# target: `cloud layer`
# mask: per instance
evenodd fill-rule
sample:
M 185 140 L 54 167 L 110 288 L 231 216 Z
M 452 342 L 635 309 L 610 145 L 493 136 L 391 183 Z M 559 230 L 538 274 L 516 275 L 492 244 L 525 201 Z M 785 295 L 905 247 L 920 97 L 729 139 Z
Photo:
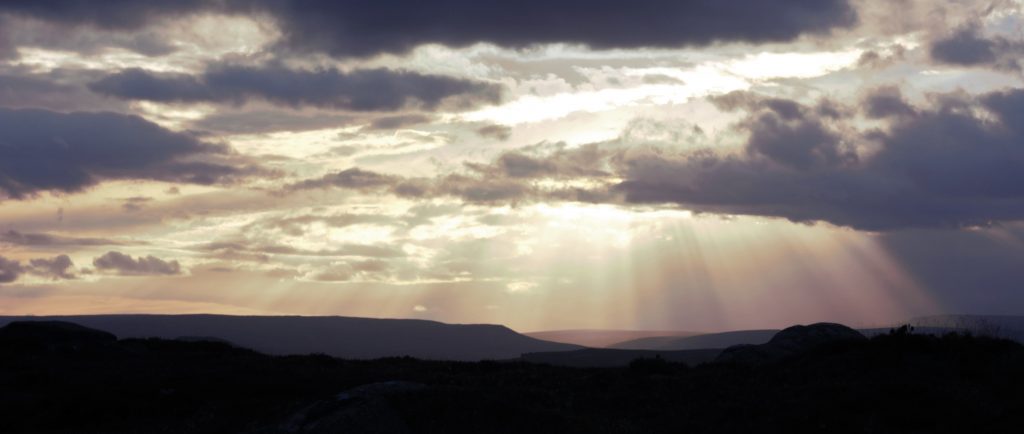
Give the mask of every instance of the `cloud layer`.
M 344 1 L 318 0 L 295 2 L 269 0 L 235 2 L 269 14 L 284 33 L 284 44 L 292 50 L 322 52 L 337 56 L 370 56 L 381 53 L 404 53 L 419 45 L 431 43 L 460 47 L 482 42 L 517 48 L 538 44 L 559 43 L 584 44 L 595 49 L 704 45 L 719 41 L 767 42 L 791 40 L 804 33 L 825 33 L 835 28 L 850 26 L 856 22 L 856 15 L 848 0 L 768 0 L 739 2 L 652 0 L 633 1 L 626 5 L 617 0 L 560 1 L 449 0 L 426 2 L 410 2 L 398 0 Z
M 848 0 L 770 0 L 723 3 L 710 0 L 680 1 L 664 0 L 641 0 L 632 2 L 626 8 L 617 0 L 562 1 L 556 3 L 529 0 L 512 3 L 495 0 L 480 1 L 446 0 L 426 3 L 395 0 L 353 1 L 308 0 L 304 1 L 270 0 L 190 0 L 170 2 L 149 2 L 133 0 L 13 0 L 0 3 L 0 12 L 67 25 L 86 25 L 104 29 L 132 30 L 160 20 L 204 12 L 267 15 L 280 26 L 288 46 L 296 50 L 319 51 L 340 56 L 368 56 L 381 53 L 402 53 L 421 44 L 435 43 L 458 47 L 484 41 L 509 48 L 548 43 L 577 43 L 599 48 L 672 47 L 687 45 L 703 45 L 718 41 L 770 42 L 790 40 L 804 33 L 824 33 L 834 28 L 850 26 L 856 21 L 856 13 Z
M 1024 219 L 1024 183 L 1017 182 L 1024 171 L 1024 89 L 996 92 L 973 98 L 957 94 L 938 95 L 929 106 L 914 107 L 894 88 L 879 88 L 865 97 L 861 110 L 825 100 L 815 105 L 739 92 L 715 99 L 721 109 L 746 113 L 732 128 L 747 138 L 740 152 L 723 152 L 708 148 L 684 151 L 598 144 L 571 149 L 560 147 L 544 152 L 507 151 L 489 164 L 466 164 L 467 171 L 430 178 L 410 178 L 352 168 L 295 184 L 288 189 L 343 188 L 367 193 L 388 192 L 405 198 L 456 197 L 468 202 L 504 204 L 522 201 L 569 201 L 644 204 L 675 204 L 697 212 L 780 217 L 799 222 L 821 221 L 865 230 L 887 230 L 911 227 L 968 227 Z M 858 129 L 856 124 L 866 118 L 885 121 L 885 128 Z
M 485 103 L 496 103 L 500 98 L 500 88 L 496 85 L 435 75 L 385 69 L 362 69 L 344 73 L 335 69 L 299 70 L 278 66 L 251 67 L 247 66 L 221 65 L 212 67 L 200 76 L 180 74 L 159 74 L 140 69 L 129 69 L 107 76 L 89 85 L 92 90 L 99 93 L 125 99 L 161 102 L 207 102 L 231 104 L 240 104 L 253 99 L 294 107 L 314 107 L 363 111 L 390 111 L 406 108 L 434 109 L 446 102 L 456 108 L 466 108 Z
M 101 271 L 130 276 L 155 275 L 175 275 L 181 273 L 181 266 L 178 261 L 166 261 L 151 255 L 144 257 L 140 256 L 136 259 L 129 255 L 115 251 L 110 251 L 105 254 L 93 260 L 93 266 Z
M 117 179 L 144 179 L 204 184 L 227 182 L 260 171 L 255 167 L 229 163 L 230 150 L 224 146 L 207 143 L 185 134 L 170 131 L 140 117 L 106 112 L 93 113 L 87 112 L 60 113 L 45 110 L 0 108 L 0 194 L 9 198 L 22 198 L 43 191 L 76 192 L 104 180 Z

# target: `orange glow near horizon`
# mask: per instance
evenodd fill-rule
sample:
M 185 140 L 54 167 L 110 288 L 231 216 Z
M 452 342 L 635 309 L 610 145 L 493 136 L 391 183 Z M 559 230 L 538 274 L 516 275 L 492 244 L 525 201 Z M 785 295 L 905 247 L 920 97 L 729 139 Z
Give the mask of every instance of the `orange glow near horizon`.
M 455 274 L 465 273 L 466 279 L 405 284 L 311 282 L 284 278 L 256 269 L 246 272 L 197 269 L 186 276 L 151 279 L 124 277 L 81 282 L 71 291 L 3 299 L 1 314 L 138 313 L 193 313 L 335 315 L 432 319 L 457 323 L 502 323 L 518 330 L 568 329 L 572 328 L 718 330 L 782 327 L 794 323 L 835 321 L 857 326 L 889 325 L 913 315 L 941 312 L 939 307 L 870 234 L 818 225 L 800 225 L 778 220 L 737 217 L 726 219 L 670 210 L 633 211 L 608 205 L 535 205 L 517 211 L 526 217 L 522 224 L 490 231 L 467 219 L 448 228 L 449 235 L 463 232 L 469 260 L 448 262 Z

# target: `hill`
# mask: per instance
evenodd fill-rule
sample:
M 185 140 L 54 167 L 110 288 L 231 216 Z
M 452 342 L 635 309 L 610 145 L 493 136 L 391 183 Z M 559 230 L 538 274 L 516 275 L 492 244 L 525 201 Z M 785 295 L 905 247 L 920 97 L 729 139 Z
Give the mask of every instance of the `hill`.
M 238 433 L 261 434 L 354 432 L 385 434 L 428 433 L 611 433 L 792 433 L 815 432 L 1002 433 L 1019 431 L 1024 404 L 1024 347 L 1012 341 L 958 335 L 934 336 L 893 333 L 857 340 L 839 341 L 790 352 L 765 364 L 709 363 L 693 367 L 660 359 L 642 359 L 622 368 L 571 368 L 521 362 L 458 362 L 389 358 L 373 360 L 344 360 L 321 355 L 270 356 L 218 342 L 147 339 L 112 340 L 102 332 L 63 327 L 23 325 L 11 334 L 19 344 L 0 338 L 0 433 Z
M 573 329 L 569 330 L 556 330 L 523 333 L 528 336 L 547 341 L 573 344 L 593 348 L 603 348 L 624 341 L 655 337 L 682 337 L 699 335 L 699 332 L 659 330 L 625 330 L 603 329 Z
M 597 348 L 587 348 L 573 351 L 527 353 L 522 356 L 521 360 L 533 363 L 539 363 L 557 366 L 582 367 L 624 367 L 638 359 L 657 359 L 667 362 L 682 363 L 690 365 L 695 365 L 712 361 L 718 356 L 721 350 L 717 349 L 686 350 L 678 351 L 632 350 Z
M 664 351 L 708 349 L 723 349 L 734 345 L 747 344 L 762 344 L 767 342 L 780 330 L 743 330 L 717 333 L 712 333 L 681 337 L 652 337 L 621 342 L 612 345 L 608 348 L 621 349 L 657 350 Z
M 341 317 L 261 316 L 196 315 L 87 315 L 83 316 L 22 317 L 0 317 L 0 326 L 15 321 L 36 320 L 72 322 L 83 326 L 110 332 L 120 338 L 134 338 L 193 339 L 198 336 L 207 339 L 220 339 L 242 347 L 273 355 L 304 354 L 320 353 L 342 358 L 363 359 L 398 356 L 408 356 L 425 359 L 461 360 L 514 359 L 524 353 L 575 350 L 578 346 L 544 341 L 519 334 L 506 327 L 497 325 L 460 325 L 421 320 L 380 319 Z

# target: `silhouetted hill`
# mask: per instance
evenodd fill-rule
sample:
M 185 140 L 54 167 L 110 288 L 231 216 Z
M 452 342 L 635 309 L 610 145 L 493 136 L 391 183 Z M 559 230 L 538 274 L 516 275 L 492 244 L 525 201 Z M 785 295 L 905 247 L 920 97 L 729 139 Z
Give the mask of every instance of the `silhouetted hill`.
M 104 331 L 89 328 L 73 323 L 61 321 L 13 321 L 0 328 L 0 345 L 4 345 L 10 348 L 19 348 L 23 351 L 76 349 L 113 344 L 117 340 L 114 335 Z
M 859 332 L 843 325 L 830 323 L 818 323 L 809 325 L 796 325 L 778 332 L 767 343 L 754 345 L 748 344 L 741 344 L 727 348 L 719 354 L 715 360 L 719 362 L 744 364 L 753 365 L 774 362 L 824 346 L 866 340 L 865 336 Z
M 630 350 L 599 348 L 587 348 L 573 351 L 527 353 L 522 356 L 522 360 L 533 363 L 540 363 L 558 366 L 581 367 L 623 367 L 627 366 L 636 359 L 659 359 L 669 362 L 682 363 L 693 365 L 713 361 L 721 351 L 720 349 L 687 350 L 677 351 L 637 350 Z
M 169 339 L 200 336 L 206 339 L 220 339 L 242 347 L 276 355 L 321 353 L 337 357 L 367 359 L 394 356 L 408 356 L 426 359 L 460 360 L 513 359 L 524 353 L 533 352 L 576 350 L 578 346 L 544 341 L 521 335 L 504 326 L 494 325 L 457 325 L 421 320 L 378 319 L 343 317 L 185 315 L 88 315 L 84 316 L 21 317 L 0 317 L 0 326 L 12 321 L 39 320 L 73 322 L 84 326 L 107 331 L 121 338 L 142 338 L 155 337 Z
M 623 349 L 634 349 L 667 351 L 680 350 L 709 349 L 714 348 L 723 349 L 734 345 L 747 344 L 760 344 L 768 342 L 779 330 L 743 330 L 735 331 L 703 334 L 685 337 L 654 337 L 621 342 L 612 345 L 608 348 Z
M 39 331 L 20 335 L 37 342 L 39 351 L 26 351 L 0 338 L 0 433 L 262 433 L 547 433 L 839 433 L 1018 433 L 1024 413 L 1024 347 L 1012 341 L 957 335 L 939 337 L 909 334 L 906 329 L 869 339 L 845 340 L 798 349 L 769 364 L 706 363 L 694 367 L 661 359 L 639 359 L 622 368 L 570 368 L 520 362 L 456 362 L 390 358 L 374 360 L 342 360 L 321 355 L 270 356 L 216 342 L 190 342 L 154 339 L 124 339 L 86 348 L 50 346 L 68 337 L 60 327 L 38 326 Z
M 547 341 L 573 344 L 593 348 L 604 348 L 620 342 L 653 337 L 682 337 L 699 335 L 699 332 L 656 330 L 625 330 L 603 329 L 577 329 L 573 330 L 554 330 L 523 333 L 528 336 Z

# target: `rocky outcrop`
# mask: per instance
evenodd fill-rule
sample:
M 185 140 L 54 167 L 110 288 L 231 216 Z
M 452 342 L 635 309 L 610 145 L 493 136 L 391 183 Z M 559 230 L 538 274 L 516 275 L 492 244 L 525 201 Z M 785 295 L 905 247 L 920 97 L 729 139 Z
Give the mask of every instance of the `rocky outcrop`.
M 389 397 L 415 392 L 426 388 L 424 384 L 402 381 L 388 381 L 369 384 L 353 388 L 338 394 L 332 399 L 318 401 L 303 408 L 288 418 L 287 422 L 272 432 L 315 434 L 350 432 L 373 434 L 405 434 L 411 432 L 400 416 L 388 402 Z
M 727 348 L 716 358 L 715 362 L 754 365 L 772 362 L 825 345 L 837 342 L 863 340 L 867 339 L 861 333 L 844 325 L 831 323 L 818 323 L 805 326 L 799 325 L 787 328 L 777 333 L 768 343 L 757 345 L 738 345 Z

